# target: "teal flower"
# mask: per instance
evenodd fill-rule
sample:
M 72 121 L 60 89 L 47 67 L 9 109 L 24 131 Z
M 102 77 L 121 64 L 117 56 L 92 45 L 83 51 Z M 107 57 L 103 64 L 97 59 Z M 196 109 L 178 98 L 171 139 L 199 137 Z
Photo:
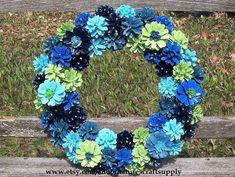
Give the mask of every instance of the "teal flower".
M 169 136 L 171 141 L 176 140 L 180 140 L 181 136 L 184 134 L 183 125 L 179 122 L 178 124 L 176 120 L 177 119 L 171 119 L 173 120 L 169 120 L 168 123 L 167 121 L 163 127 L 163 129 L 166 134 L 167 135 Z
M 121 17 L 123 18 L 127 18 L 135 16 L 136 12 L 135 14 L 135 11 L 131 6 L 127 5 L 122 5 L 116 9 L 116 13 Z
M 171 77 L 165 77 L 167 78 L 163 78 L 161 79 L 159 85 L 158 83 L 159 92 L 164 96 L 168 98 L 170 98 L 174 96 L 175 96 L 178 85 L 176 81 Z
M 77 150 L 78 145 L 82 143 L 82 139 L 80 138 L 79 134 L 72 131 L 68 133 L 63 140 L 64 144 L 63 142 L 62 147 L 68 149 L 68 151 L 73 152 L 76 148 Z
M 89 48 L 89 55 L 90 57 L 97 56 L 101 56 L 105 50 L 106 49 L 106 45 L 104 40 L 98 39 L 93 39 L 92 42 L 91 46 Z
M 115 149 L 116 147 L 116 143 L 117 135 L 111 130 L 107 128 L 103 128 L 105 129 L 100 130 L 98 134 L 98 136 L 95 141 L 96 141 L 96 142 L 100 147 L 101 149 L 108 148 Z
M 188 49 L 185 49 L 183 55 L 182 53 L 182 58 L 185 62 L 189 62 L 192 66 L 196 66 L 196 62 L 198 62 L 198 59 L 196 55 L 196 51 L 192 51 Z
M 107 23 L 104 17 L 100 16 L 99 17 L 98 15 L 88 19 L 86 28 L 89 33 L 90 33 L 91 37 L 96 38 L 97 38 L 104 35 L 107 30 L 108 30 L 107 25 Z
M 42 103 L 43 104 L 47 104 L 49 106 L 53 106 L 58 105 L 62 103 L 66 93 L 65 92 L 65 87 L 63 86 L 58 82 L 50 81 L 46 80 L 45 82 L 39 85 L 38 92 L 38 96 Z
M 183 145 L 180 140 L 177 140 L 176 142 L 172 144 L 171 148 L 170 155 L 177 156 L 175 155 L 179 155 L 179 154 L 182 150 Z
M 49 63 L 49 59 L 47 55 L 42 55 L 42 54 L 38 56 L 37 56 L 33 62 L 33 65 L 36 72 L 38 72 L 39 75 L 42 75 L 44 73 L 45 69 L 48 65 Z

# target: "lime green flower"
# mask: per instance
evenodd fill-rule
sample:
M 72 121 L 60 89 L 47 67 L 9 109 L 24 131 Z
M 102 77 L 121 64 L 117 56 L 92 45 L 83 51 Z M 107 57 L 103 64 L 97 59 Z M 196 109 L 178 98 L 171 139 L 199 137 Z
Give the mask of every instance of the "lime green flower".
M 94 141 L 87 140 L 83 142 L 78 146 L 78 148 L 76 152 L 78 161 L 80 162 L 82 167 L 94 167 L 101 161 L 102 157 L 101 149 L 100 149 L 99 145 L 94 142 Z
M 65 77 L 63 72 L 63 68 L 60 67 L 55 64 L 50 64 L 45 70 L 45 77 L 46 79 L 59 82 Z
M 193 116 L 191 122 L 192 125 L 198 123 L 201 119 L 203 117 L 203 113 L 202 109 L 200 105 L 196 105 L 193 110 Z
M 186 36 L 185 36 L 183 32 L 179 31 L 175 31 L 177 30 L 173 31 L 171 35 L 172 35 L 170 39 L 171 41 L 176 42 L 184 49 L 186 49 L 188 45 L 189 41 Z
M 169 32 L 168 29 L 165 28 L 165 25 L 156 23 L 157 22 L 153 22 L 150 24 L 146 24 L 144 28 L 142 29 L 142 33 L 141 38 L 146 47 L 155 50 L 159 50 L 161 48 L 165 47 L 167 40 L 172 36 L 167 32 Z
M 64 23 L 58 28 L 57 29 L 57 34 L 56 32 L 57 37 L 61 40 L 65 37 L 66 33 L 66 31 L 73 31 L 73 30 L 75 26 L 73 23 L 67 22 L 68 23 Z
M 133 141 L 136 145 L 145 145 L 148 137 L 149 137 L 150 134 L 149 133 L 148 129 L 146 128 L 141 127 L 137 129 L 133 132 L 134 136 Z
M 189 62 L 185 62 L 181 61 L 180 63 L 175 66 L 174 65 L 173 71 L 173 75 L 175 79 L 176 80 L 180 82 L 184 81 L 185 80 L 190 80 L 192 77 L 193 72 L 194 72 L 193 68 L 190 64 Z
M 141 36 L 140 36 L 133 38 L 129 38 L 126 46 L 131 49 L 129 50 L 134 53 L 139 53 L 143 52 L 145 48 L 144 49 L 144 44 L 142 43 Z
M 62 82 L 62 85 L 69 91 L 76 91 L 77 88 L 80 87 L 83 81 L 82 78 L 82 74 L 72 68 L 68 69 L 67 68 L 64 72 L 64 78 Z
M 137 174 L 141 174 L 140 173 L 144 168 L 146 166 L 142 165 L 141 167 L 141 165 L 137 163 L 133 163 L 129 166 L 126 166 L 126 170 L 133 175 Z
M 37 97 L 34 101 L 35 107 L 37 110 L 42 111 L 43 111 L 44 106 L 41 101 L 39 97 Z
M 150 157 L 148 156 L 148 152 L 143 145 L 139 145 L 135 146 L 132 152 L 133 159 L 133 163 L 134 162 L 140 165 L 141 166 L 143 166 L 150 161 Z

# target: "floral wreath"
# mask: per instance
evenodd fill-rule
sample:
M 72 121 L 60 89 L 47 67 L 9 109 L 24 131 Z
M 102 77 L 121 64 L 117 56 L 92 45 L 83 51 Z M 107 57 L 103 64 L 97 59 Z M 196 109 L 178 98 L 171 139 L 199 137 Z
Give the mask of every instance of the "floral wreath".
M 153 10 L 146 7 L 136 10 L 128 5 L 122 5 L 115 10 L 106 4 L 97 8 L 94 14 L 82 13 L 77 16 L 74 23 L 64 23 L 57 30 L 56 36 L 46 39 L 43 43 L 44 54 L 37 56 L 33 62 L 33 65 L 37 74 L 33 82 L 33 85 L 37 92 L 37 97 L 35 101 L 36 108 L 42 111 L 41 122 L 43 127 L 50 137 L 52 144 L 65 150 L 68 160 L 75 164 L 79 164 L 97 172 L 105 171 L 111 175 L 120 173 L 126 171 L 133 173 L 141 172 L 147 164 L 154 167 L 159 165 L 162 159 L 171 156 L 176 156 L 181 152 L 184 140 L 191 138 L 195 134 L 195 130 L 198 123 L 203 115 L 201 106 L 199 104 L 204 94 L 201 89 L 200 85 L 204 78 L 205 74 L 202 68 L 197 65 L 199 61 L 195 51 L 188 49 L 188 40 L 182 32 L 174 29 L 172 21 L 167 16 L 157 16 Z M 157 75 L 162 77 L 158 85 L 158 89 L 161 96 L 157 112 L 150 115 L 146 127 L 142 127 L 138 128 L 132 132 L 124 131 L 117 134 L 113 131 L 107 128 L 99 129 L 97 124 L 87 120 L 87 113 L 79 104 L 80 94 L 75 90 L 82 85 L 82 76 L 81 72 L 89 65 L 90 58 L 94 56 L 100 56 L 107 50 L 115 51 L 126 47 L 133 53 L 143 53 L 144 59 L 155 66 Z

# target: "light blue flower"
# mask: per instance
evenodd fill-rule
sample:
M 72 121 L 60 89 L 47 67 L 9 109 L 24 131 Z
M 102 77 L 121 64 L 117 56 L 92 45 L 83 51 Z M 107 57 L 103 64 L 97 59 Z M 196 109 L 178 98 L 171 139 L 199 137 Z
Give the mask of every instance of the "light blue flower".
M 127 18 L 135 16 L 136 13 L 135 12 L 134 8 L 130 7 L 132 6 L 126 5 L 122 5 L 116 9 L 116 13 L 121 17 L 123 18 Z
M 67 158 L 74 164 L 78 164 L 79 163 L 77 157 L 76 151 L 71 151 L 73 152 L 67 151 L 66 154 Z
M 158 86 L 158 87 L 160 94 L 168 98 L 170 98 L 174 96 L 175 96 L 178 85 L 176 81 L 171 77 L 165 77 L 167 78 L 162 78 L 159 83 Z
M 49 59 L 47 55 L 42 55 L 42 54 L 36 57 L 35 58 L 33 62 L 33 65 L 36 72 L 38 72 L 39 75 L 42 75 L 44 73 L 45 69 L 48 65 L 49 63 Z
M 179 122 L 178 124 L 176 120 L 177 119 L 172 119 L 168 121 L 167 121 L 163 127 L 163 129 L 166 134 L 167 135 L 169 136 L 171 141 L 178 140 L 180 140 L 181 137 L 184 133 L 183 125 Z
M 196 61 L 197 63 L 198 59 L 196 55 L 196 51 L 192 51 L 188 49 L 184 50 L 184 53 L 182 54 L 182 58 L 185 62 L 189 62 L 192 66 L 196 66 Z
M 93 39 L 92 42 L 91 46 L 89 48 L 89 55 L 90 57 L 97 56 L 101 56 L 105 50 L 106 48 L 105 41 L 101 39 Z
M 49 106 L 53 106 L 58 105 L 62 103 L 64 98 L 66 94 L 65 91 L 65 87 L 63 86 L 58 82 L 57 82 L 46 80 L 45 82 L 39 85 L 38 92 L 38 96 L 42 103 L 43 104 L 45 105 L 46 104 Z
M 170 155 L 177 156 L 175 155 L 179 155 L 179 154 L 182 150 L 183 145 L 180 140 L 176 140 L 178 141 L 174 142 L 171 148 Z
M 90 33 L 91 37 L 96 38 L 97 38 L 104 35 L 107 30 L 108 30 L 107 25 L 107 23 L 104 17 L 98 15 L 88 19 L 86 28 L 89 33 Z
M 101 149 L 108 148 L 115 149 L 116 147 L 116 143 L 117 135 L 111 130 L 107 128 L 103 128 L 103 129 L 99 131 L 98 136 L 95 141 L 96 141 L 96 142 L 100 147 Z
M 65 136 L 65 138 L 63 140 L 64 144 L 63 142 L 62 147 L 68 149 L 69 152 L 75 151 L 80 143 L 82 143 L 82 139 L 80 137 L 78 133 L 71 131 Z

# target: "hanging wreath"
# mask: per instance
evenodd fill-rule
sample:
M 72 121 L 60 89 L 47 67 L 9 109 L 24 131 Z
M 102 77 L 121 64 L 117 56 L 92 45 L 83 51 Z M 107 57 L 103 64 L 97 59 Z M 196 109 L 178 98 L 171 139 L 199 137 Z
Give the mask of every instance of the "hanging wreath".
M 59 27 L 55 37 L 51 37 L 45 40 L 43 44 L 44 54 L 37 56 L 33 62 L 33 65 L 37 74 L 33 82 L 33 86 L 37 92 L 37 97 L 35 101 L 36 108 L 43 111 L 41 119 L 42 126 L 48 134 L 53 145 L 58 146 L 66 151 L 67 158 L 74 164 L 79 164 L 83 167 L 87 167 L 95 171 L 105 171 L 110 174 L 116 174 L 126 171 L 134 173 L 142 171 L 146 165 L 159 166 L 161 159 L 171 156 L 176 156 L 181 152 L 184 141 L 195 134 L 195 129 L 203 114 L 200 104 L 201 100 L 204 95 L 200 85 L 204 78 L 204 70 L 198 66 L 199 59 L 197 57 L 196 52 L 188 48 L 189 41 L 182 32 L 174 29 L 172 21 L 167 16 L 156 16 L 155 12 L 151 9 L 146 7 L 136 10 L 128 5 L 123 5 L 115 10 L 109 6 L 105 5 L 97 8 L 95 14 L 83 13 L 77 16 L 74 23 L 65 23 Z M 82 71 L 88 67 L 90 58 L 94 56 L 100 56 L 107 50 L 116 51 L 124 48 L 125 46 L 133 53 L 143 53 L 144 59 L 156 67 L 157 75 L 162 77 L 158 85 L 158 89 L 161 96 L 158 108 L 158 113 L 153 113 L 149 118 L 145 127 L 138 128 L 132 132 L 124 131 L 117 133 L 107 128 L 100 129 L 96 123 L 87 120 L 87 113 L 79 103 L 80 94 L 76 92 L 78 87 L 82 86 Z

